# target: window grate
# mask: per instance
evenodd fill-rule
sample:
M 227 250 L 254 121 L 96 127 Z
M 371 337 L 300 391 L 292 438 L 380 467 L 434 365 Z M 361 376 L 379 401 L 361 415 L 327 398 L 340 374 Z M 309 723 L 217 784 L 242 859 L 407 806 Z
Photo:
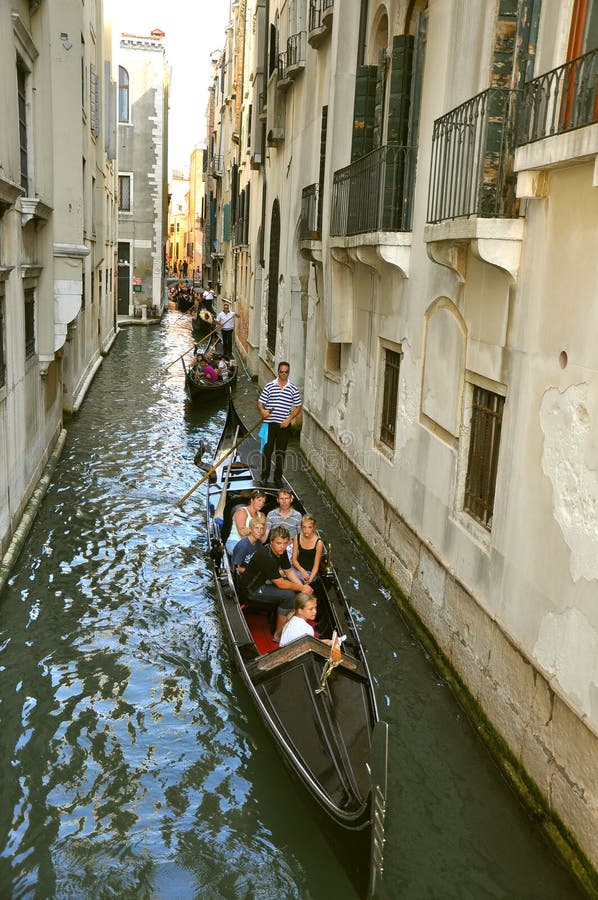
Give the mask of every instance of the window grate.
M 27 73 L 24 64 L 18 56 L 17 58 L 17 77 L 18 99 L 19 138 L 20 160 L 20 184 L 24 191 L 27 197 L 29 193 L 28 186 L 28 152 L 27 129 L 26 79 Z
M 487 529 L 491 530 L 492 524 L 501 430 L 504 404 L 504 397 L 476 386 L 473 391 L 471 429 L 468 464 L 464 500 L 464 509 Z
M 390 448 L 394 450 L 395 444 L 398 390 L 401 356 L 400 352 L 386 350 L 384 374 L 384 382 L 382 408 L 380 436 L 380 440 Z
M 25 355 L 27 359 L 32 357 L 35 353 L 35 292 L 33 288 L 29 288 L 24 290 L 25 337 Z

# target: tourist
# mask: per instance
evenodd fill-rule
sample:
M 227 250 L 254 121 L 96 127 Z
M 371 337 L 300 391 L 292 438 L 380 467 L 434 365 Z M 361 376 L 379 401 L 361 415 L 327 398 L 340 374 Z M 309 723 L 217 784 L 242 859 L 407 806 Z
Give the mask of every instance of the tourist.
M 217 326 L 221 328 L 221 333 L 223 349 L 223 356 L 229 360 L 233 355 L 233 343 L 234 319 L 239 317 L 237 313 L 231 310 L 229 301 L 224 300 L 222 310 L 217 316 L 215 321 Z
M 288 531 L 291 539 L 298 535 L 301 528 L 302 519 L 300 512 L 292 507 L 293 495 L 291 491 L 285 488 L 280 488 L 277 494 L 278 507 L 270 511 L 266 518 L 266 539 L 268 539 L 271 529 L 278 525 L 284 526 Z
M 260 547 L 253 555 L 239 581 L 240 594 L 246 594 L 249 603 L 254 602 L 266 603 L 277 610 L 276 624 L 273 639 L 277 643 L 280 639 L 281 630 L 288 614 L 294 608 L 294 594 L 302 591 L 309 594 L 314 593 L 310 585 L 302 585 L 290 564 L 286 551 L 290 542 L 289 531 L 283 526 L 275 526 L 271 532 L 269 545 Z
M 301 581 L 306 584 L 312 584 L 318 573 L 323 551 L 323 543 L 316 531 L 316 522 L 313 516 L 307 514 L 302 516 L 300 532 L 293 539 L 293 547 L 291 561 L 294 569 Z
M 226 551 L 231 553 L 236 543 L 249 534 L 249 524 L 252 519 L 257 519 L 264 524 L 264 530 L 266 527 L 266 518 L 262 510 L 267 498 L 266 493 L 262 490 L 257 489 L 251 492 L 249 501 L 246 506 L 241 506 L 234 512 L 232 520 L 230 532 L 226 542 Z
M 261 546 L 265 533 L 265 524 L 264 519 L 252 518 L 248 524 L 249 533 L 238 541 L 234 547 L 232 553 L 232 562 L 234 570 L 239 574 L 243 574 L 249 562 L 257 550 Z

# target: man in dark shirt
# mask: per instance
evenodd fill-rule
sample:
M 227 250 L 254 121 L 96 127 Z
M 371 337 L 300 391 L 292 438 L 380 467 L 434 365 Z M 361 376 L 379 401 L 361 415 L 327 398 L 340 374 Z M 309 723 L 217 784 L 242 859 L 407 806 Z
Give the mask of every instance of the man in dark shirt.
M 270 533 L 270 544 L 258 549 L 249 562 L 239 581 L 241 592 L 246 594 L 249 600 L 268 602 L 277 607 L 277 619 L 273 641 L 279 641 L 281 630 L 288 614 L 294 607 L 295 594 L 298 592 L 313 593 L 311 585 L 302 584 L 291 566 L 286 551 L 290 538 L 288 529 L 283 526 L 274 526 Z

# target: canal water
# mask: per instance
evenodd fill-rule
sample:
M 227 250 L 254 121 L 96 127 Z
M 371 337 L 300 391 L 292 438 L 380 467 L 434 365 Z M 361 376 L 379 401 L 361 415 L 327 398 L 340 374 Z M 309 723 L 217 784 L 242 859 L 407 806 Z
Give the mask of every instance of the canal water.
M 225 416 L 220 403 L 194 410 L 185 403 L 181 365 L 165 366 L 190 346 L 189 318 L 169 312 L 160 327 L 124 329 L 95 379 L 79 415 L 68 424 L 67 442 L 41 510 L 0 603 L 0 898 L 264 898 L 342 898 L 355 900 L 352 887 L 255 716 L 227 654 L 206 559 L 202 487 L 181 508 L 175 503 L 199 477 L 191 459 L 200 440 L 214 448 Z M 566 871 L 560 866 L 492 764 L 446 687 L 402 622 L 389 592 L 380 584 L 296 451 L 291 459 L 293 481 L 327 533 L 365 643 L 382 716 L 389 722 L 391 747 L 384 888 L 388 898 L 451 900 L 514 898 L 561 900 L 582 896 Z M 249 423 L 255 420 L 255 385 L 242 375 L 236 388 L 237 403 Z

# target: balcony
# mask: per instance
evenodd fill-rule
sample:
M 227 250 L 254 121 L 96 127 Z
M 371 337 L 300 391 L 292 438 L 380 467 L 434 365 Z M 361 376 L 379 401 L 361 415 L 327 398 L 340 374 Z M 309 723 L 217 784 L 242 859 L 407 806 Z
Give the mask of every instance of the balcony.
M 547 168 L 575 160 L 579 161 L 594 157 L 598 154 L 598 48 L 540 76 L 524 85 L 517 122 L 517 142 L 519 146 L 515 158 L 515 169 L 519 172 L 518 191 L 520 196 L 532 197 L 543 195 L 525 189 L 521 173 L 526 170 Z M 536 178 L 527 180 L 537 186 L 546 180 Z
M 209 172 L 212 176 L 217 177 L 222 177 L 223 171 L 223 155 L 214 155 L 210 158 L 209 167 Z
M 427 218 L 425 239 L 428 243 L 428 253 L 433 260 L 452 269 L 463 281 L 468 243 L 480 258 L 505 270 L 512 278 L 516 278 L 521 251 L 522 221 L 518 219 L 518 202 L 515 191 L 514 148 L 518 92 L 507 89 L 489 88 L 435 121 L 433 130 Z
M 315 183 L 303 188 L 302 193 L 300 223 L 300 241 L 321 241 L 321 211 L 319 201 L 319 184 Z
M 318 48 L 323 42 L 332 29 L 332 25 L 334 4 L 334 0 L 310 0 L 308 42 L 312 47 Z
M 411 241 L 411 230 L 416 154 L 416 149 L 392 143 L 380 147 L 335 173 L 333 183 L 331 218 L 331 243 L 338 261 L 347 264 L 344 255 L 380 271 L 382 262 L 398 268 L 404 277 L 408 276 Z
M 306 42 L 306 32 L 300 32 L 288 38 L 286 51 L 279 53 L 277 66 L 278 74 L 278 80 L 277 85 L 279 90 L 287 90 L 299 73 L 305 68 L 306 52 L 305 46 Z
M 519 145 L 537 141 L 546 137 L 563 133 L 598 122 L 598 48 L 540 76 L 524 86 L 518 119 L 517 141 Z
M 335 173 L 333 184 L 331 236 L 347 236 L 380 231 L 411 231 L 414 160 L 415 155 L 413 148 L 392 144 L 380 147 Z

